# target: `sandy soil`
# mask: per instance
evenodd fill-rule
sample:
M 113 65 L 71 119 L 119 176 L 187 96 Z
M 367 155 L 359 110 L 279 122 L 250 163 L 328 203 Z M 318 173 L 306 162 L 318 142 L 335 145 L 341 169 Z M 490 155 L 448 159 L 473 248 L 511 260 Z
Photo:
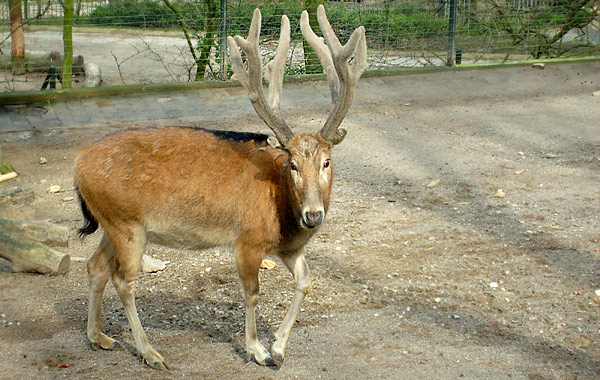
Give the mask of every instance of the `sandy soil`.
M 138 311 L 152 343 L 173 364 L 173 370 L 162 374 L 141 364 L 119 298 L 109 284 L 104 300 L 103 329 L 127 345 L 124 352 L 92 352 L 85 336 L 87 284 L 84 262 L 73 261 L 70 273 L 56 277 L 11 273 L 9 262 L 0 262 L 0 379 L 113 378 L 148 379 L 210 378 L 281 379 L 596 379 L 600 377 L 600 297 L 593 293 L 600 288 L 600 202 L 598 181 L 600 170 L 599 97 L 591 96 L 590 83 L 598 82 L 598 63 L 566 70 L 568 79 L 582 84 L 562 91 L 560 85 L 550 85 L 554 66 L 546 67 L 547 82 L 528 83 L 522 78 L 541 75 L 529 68 L 500 71 L 476 71 L 465 74 L 464 85 L 449 99 L 440 89 L 445 74 L 405 77 L 406 87 L 416 95 L 383 100 L 362 94 L 344 123 L 350 134 L 333 153 L 337 172 L 334 199 L 325 225 L 306 249 L 315 283 L 295 326 L 284 365 L 278 370 L 246 363 L 243 347 L 243 307 L 230 251 L 223 249 L 189 252 L 150 246 L 150 255 L 171 262 L 163 273 L 140 275 L 137 291 Z M 3 144 L 3 150 L 22 176 L 19 185 L 35 189 L 34 217 L 76 228 L 83 222 L 72 188 L 72 161 L 79 147 L 110 130 L 109 126 L 92 129 L 78 129 Z M 262 271 L 258 324 L 261 341 L 269 343 L 292 297 L 293 281 L 281 263 L 275 269 Z M 101 235 L 97 233 L 82 242 L 73 237 L 66 251 L 74 257 L 88 258 Z M 312 129 L 321 121 L 292 110 L 285 115 L 298 121 L 301 129 Z M 256 121 L 232 117 L 217 128 L 245 123 L 250 131 L 264 128 Z M 497 87 L 507 86 L 501 93 L 482 91 L 481 80 Z M 51 195 L 45 190 L 56 183 L 64 191 Z M 45 157 L 49 163 L 40 166 L 39 157 Z M 495 196 L 501 188 L 505 197 Z

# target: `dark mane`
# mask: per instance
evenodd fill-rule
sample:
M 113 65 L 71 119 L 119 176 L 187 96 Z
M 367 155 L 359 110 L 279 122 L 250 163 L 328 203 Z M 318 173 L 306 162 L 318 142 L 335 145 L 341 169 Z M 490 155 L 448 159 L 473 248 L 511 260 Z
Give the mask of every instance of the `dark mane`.
M 247 132 L 229 131 L 217 130 L 213 130 L 201 128 L 193 128 L 203 130 L 209 132 L 222 139 L 232 140 L 240 142 L 245 142 L 254 141 L 260 143 L 266 143 L 269 135 L 259 133 Z
M 146 127 L 132 127 L 126 128 L 112 132 L 98 139 L 97 142 L 106 138 L 106 137 L 121 133 L 125 133 L 131 130 L 150 131 L 165 128 L 186 128 L 195 130 L 208 132 L 221 139 L 228 140 L 232 140 L 238 142 L 247 142 L 254 141 L 260 144 L 266 144 L 269 137 L 269 135 L 260 133 L 248 132 L 217 130 L 208 129 L 200 127 L 182 126 L 166 126 L 162 127 L 152 126 Z

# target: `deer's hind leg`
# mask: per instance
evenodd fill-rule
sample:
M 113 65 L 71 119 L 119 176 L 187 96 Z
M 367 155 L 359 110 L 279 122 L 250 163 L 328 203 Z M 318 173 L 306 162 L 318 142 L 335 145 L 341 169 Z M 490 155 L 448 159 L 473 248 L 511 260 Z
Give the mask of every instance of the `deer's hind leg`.
M 112 273 L 112 282 L 122 301 L 128 321 L 134 337 L 137 350 L 146 364 L 155 369 L 167 369 L 171 367 L 165 360 L 150 344 L 141 324 L 136 308 L 134 294 L 135 283 L 137 275 L 140 269 L 142 257 L 145 251 L 146 245 L 146 233 L 141 226 L 132 226 L 124 231 L 109 231 L 111 242 L 113 244 L 115 263 L 115 269 Z
M 88 311 L 88 316 L 87 333 L 91 346 L 95 350 L 99 349 L 112 350 L 119 350 L 124 347 L 117 341 L 107 336 L 101 332 L 101 319 L 102 297 L 107 282 L 114 270 L 115 265 L 113 252 L 113 248 L 106 234 L 104 234 L 100 243 L 95 252 L 88 262 L 87 267 L 89 282 Z

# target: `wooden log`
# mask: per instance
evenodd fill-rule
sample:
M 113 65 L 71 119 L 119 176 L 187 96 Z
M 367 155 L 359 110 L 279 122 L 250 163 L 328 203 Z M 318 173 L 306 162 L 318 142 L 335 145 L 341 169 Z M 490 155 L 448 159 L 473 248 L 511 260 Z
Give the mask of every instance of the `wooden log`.
M 66 227 L 44 221 L 36 221 L 20 219 L 6 218 L 0 217 L 0 230 L 8 233 L 12 235 L 17 235 L 28 239 L 37 242 L 54 247 L 68 247 L 69 237 L 69 229 Z
M 9 172 L 11 173 L 1 174 L 0 177 L 0 183 L 4 182 L 17 177 L 17 173 L 15 172 Z
M 1 257 L 11 262 L 13 272 L 33 272 L 52 275 L 64 274 L 70 270 L 70 256 L 64 253 L 37 242 L 17 236 L 12 236 L 5 232 L 0 231 L 0 257 Z

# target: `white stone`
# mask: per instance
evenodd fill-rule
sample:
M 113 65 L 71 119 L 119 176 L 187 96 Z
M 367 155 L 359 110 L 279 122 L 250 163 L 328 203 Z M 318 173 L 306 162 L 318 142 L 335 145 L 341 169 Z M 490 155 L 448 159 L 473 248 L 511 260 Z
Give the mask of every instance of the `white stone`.
M 169 262 L 167 261 L 162 261 L 151 257 L 147 255 L 143 255 L 142 259 L 141 268 L 142 272 L 145 273 L 152 273 L 164 270 Z
M 84 65 L 84 69 L 86 80 L 83 84 L 83 87 L 99 87 L 102 82 L 102 73 L 100 68 L 97 64 L 93 63 L 87 63 Z

